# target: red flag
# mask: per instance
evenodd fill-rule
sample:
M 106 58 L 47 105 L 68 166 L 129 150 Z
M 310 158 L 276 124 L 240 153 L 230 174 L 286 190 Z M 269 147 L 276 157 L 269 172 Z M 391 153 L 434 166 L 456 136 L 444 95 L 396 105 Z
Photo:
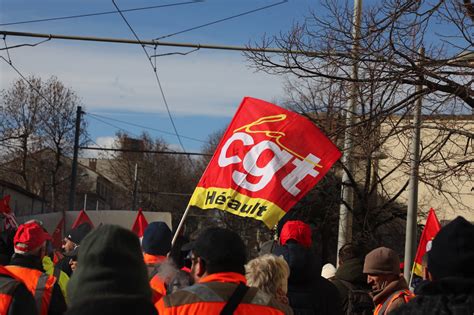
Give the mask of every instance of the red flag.
M 426 252 L 431 249 L 431 243 L 434 238 L 441 228 L 440 224 L 433 208 L 430 209 L 426 222 L 425 226 L 422 233 L 417 251 L 415 258 L 414 271 L 415 274 L 421 277 L 423 276 L 422 265 L 422 259 Z
M 15 217 L 14 213 L 10 207 L 9 203 L 10 203 L 11 196 L 9 195 L 5 195 L 0 201 L 0 213 L 3 215 L 5 219 L 4 218 L 3 230 L 15 229 L 18 228 L 18 224 Z
M 5 195 L 0 201 L 0 213 L 8 213 L 6 214 L 12 213 L 12 211 L 9 205 L 9 204 L 11 197 L 10 195 Z
M 83 223 L 88 223 L 92 226 L 90 227 L 94 227 L 93 223 L 92 222 L 85 211 L 86 210 L 81 210 L 78 216 L 72 226 L 72 228 L 74 228 L 78 226 Z
M 139 238 L 143 237 L 144 233 L 145 230 L 148 225 L 148 223 L 145 217 L 142 212 L 142 211 L 141 207 L 138 211 L 137 216 L 134 223 L 132 227 L 132 231 L 138 235 Z
M 55 249 L 60 249 L 62 245 L 62 238 L 63 240 L 62 234 L 64 223 L 64 218 L 63 216 L 57 225 L 57 226 L 52 234 L 52 243 Z
M 271 228 L 324 176 L 341 154 L 333 143 L 311 122 L 302 116 L 267 102 L 249 97 L 245 97 L 223 137 L 191 198 L 189 205 L 205 209 L 218 209 L 244 217 L 250 217 L 262 221 Z

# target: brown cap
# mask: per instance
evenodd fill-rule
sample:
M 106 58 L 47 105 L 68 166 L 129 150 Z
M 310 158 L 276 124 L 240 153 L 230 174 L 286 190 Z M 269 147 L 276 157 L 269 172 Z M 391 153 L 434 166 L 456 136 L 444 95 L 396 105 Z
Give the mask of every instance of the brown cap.
M 366 255 L 364 265 L 363 272 L 366 274 L 393 274 L 397 275 L 400 274 L 400 263 L 398 255 L 395 251 L 389 248 L 384 247 L 380 247 L 373 250 Z

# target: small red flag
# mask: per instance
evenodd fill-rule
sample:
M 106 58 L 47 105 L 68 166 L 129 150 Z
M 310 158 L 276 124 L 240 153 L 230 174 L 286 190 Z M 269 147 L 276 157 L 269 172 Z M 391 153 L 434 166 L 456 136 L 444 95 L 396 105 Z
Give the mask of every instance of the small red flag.
M 415 258 L 414 271 L 415 274 L 421 277 L 423 276 L 422 267 L 422 259 L 426 252 L 431 249 L 431 242 L 434 238 L 441 228 L 440 224 L 433 208 L 430 209 L 426 222 L 425 226 L 422 233 L 417 251 Z
M 57 226 L 52 234 L 52 243 L 55 249 L 60 249 L 62 245 L 62 234 L 64 223 L 64 218 L 63 216 L 57 225 Z
M 0 201 L 0 213 L 6 213 L 8 214 L 12 212 L 11 208 L 10 208 L 9 204 L 11 197 L 10 195 L 5 195 Z
M 72 229 L 76 228 L 78 226 L 83 223 L 87 223 L 91 225 L 91 227 L 94 227 L 94 225 L 85 211 L 86 210 L 81 210 L 81 211 L 75 221 L 72 226 Z
M 137 234 L 139 238 L 143 237 L 144 233 L 145 230 L 148 225 L 148 223 L 144 215 L 143 214 L 141 207 L 138 211 L 138 213 L 134 223 L 132 227 L 132 231 Z

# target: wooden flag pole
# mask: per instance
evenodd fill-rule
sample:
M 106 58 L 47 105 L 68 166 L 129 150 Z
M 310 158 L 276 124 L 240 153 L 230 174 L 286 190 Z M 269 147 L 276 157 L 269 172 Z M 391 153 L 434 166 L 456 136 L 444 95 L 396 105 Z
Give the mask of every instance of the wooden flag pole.
M 171 245 L 173 247 L 181 229 L 182 229 L 182 227 L 190 209 L 190 205 L 188 204 L 179 224 L 176 230 L 172 240 Z

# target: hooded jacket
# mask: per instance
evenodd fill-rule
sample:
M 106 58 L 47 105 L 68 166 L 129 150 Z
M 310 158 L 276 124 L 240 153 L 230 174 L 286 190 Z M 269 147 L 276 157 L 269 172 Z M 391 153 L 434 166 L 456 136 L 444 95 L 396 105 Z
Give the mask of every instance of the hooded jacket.
M 96 315 L 127 315 L 131 314 L 156 315 L 156 311 L 151 301 L 151 290 L 148 282 L 147 271 L 141 251 L 139 240 L 134 233 L 118 226 L 110 225 L 103 225 L 92 232 L 82 241 L 78 256 L 78 263 L 77 268 L 70 280 L 68 287 L 68 294 L 70 302 L 70 308 L 67 314 L 72 315 L 81 314 Z
M 352 258 L 354 259 L 349 259 L 339 266 L 336 272 L 335 276 L 331 281 L 336 287 L 338 290 L 341 298 L 342 308 L 346 315 L 349 301 L 349 286 L 355 289 L 367 291 L 367 294 L 370 290 L 367 284 L 367 276 L 363 274 L 363 262 L 357 258 Z
M 342 314 L 341 302 L 337 288 L 328 280 L 320 276 L 321 268 L 312 250 L 294 242 L 289 242 L 285 245 L 275 245 L 273 252 L 276 255 L 282 255 L 287 262 L 290 268 L 290 275 L 288 283 L 288 298 L 295 315 L 316 314 L 324 315 L 329 314 L 334 315 L 338 315 Z

